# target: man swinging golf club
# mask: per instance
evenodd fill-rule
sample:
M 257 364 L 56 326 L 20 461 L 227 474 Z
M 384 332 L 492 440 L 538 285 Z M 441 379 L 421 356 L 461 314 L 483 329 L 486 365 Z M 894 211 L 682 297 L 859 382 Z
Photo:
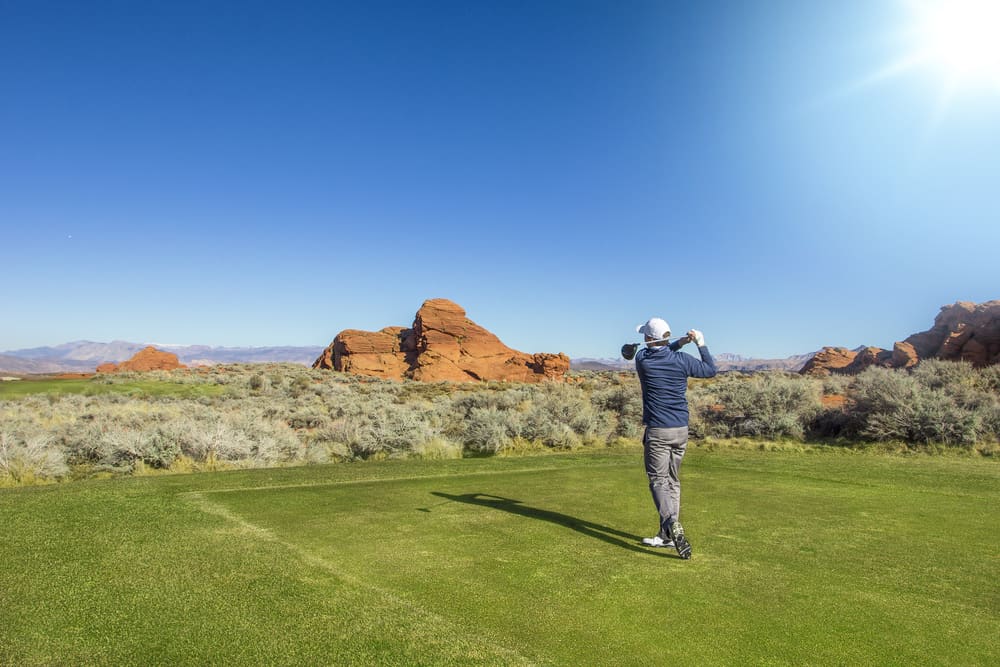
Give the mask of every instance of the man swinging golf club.
M 645 545 L 656 547 L 674 547 L 681 558 L 690 559 L 691 546 L 679 521 L 680 501 L 679 471 L 688 439 L 688 419 L 689 415 L 686 393 L 688 377 L 707 378 L 716 375 L 716 368 L 701 331 L 692 330 L 686 335 L 697 344 L 701 359 L 679 351 L 678 341 L 669 344 L 670 327 L 665 320 L 653 317 L 635 330 L 645 336 L 646 346 L 635 355 L 636 369 L 641 385 L 645 431 L 643 441 L 645 467 L 653 500 L 660 517 L 660 526 L 657 535 L 641 540 Z

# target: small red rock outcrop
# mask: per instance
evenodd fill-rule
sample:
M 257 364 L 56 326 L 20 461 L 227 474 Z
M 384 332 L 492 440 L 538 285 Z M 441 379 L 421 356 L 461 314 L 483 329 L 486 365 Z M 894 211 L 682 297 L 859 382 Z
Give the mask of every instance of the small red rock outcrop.
M 569 369 L 570 359 L 564 354 L 539 353 L 531 355 L 508 348 L 495 335 L 467 318 L 464 309 L 447 299 L 429 299 L 419 308 L 411 328 L 388 327 L 374 333 L 350 329 L 340 332 L 314 364 L 314 368 L 330 369 L 360 375 L 393 379 L 411 379 L 419 381 L 481 381 L 494 380 L 518 382 L 534 382 L 563 379 Z
M 801 374 L 812 375 L 828 375 L 834 372 L 842 372 L 853 363 L 857 352 L 841 347 L 824 347 L 807 362 L 800 371 Z
M 843 348 L 826 347 L 807 362 L 800 372 L 808 375 L 855 374 L 872 365 L 894 368 L 910 368 L 923 359 L 964 360 L 978 367 L 1000 363 L 1000 299 L 980 304 L 961 302 L 942 307 L 930 330 L 909 336 L 905 341 L 895 343 L 892 351 L 871 347 L 850 350 Z
M 130 359 L 119 364 L 107 363 L 99 365 L 96 370 L 99 373 L 109 373 L 129 371 L 136 371 L 171 370 L 187 367 L 180 363 L 177 354 L 161 351 L 152 346 L 148 346 L 138 352 Z

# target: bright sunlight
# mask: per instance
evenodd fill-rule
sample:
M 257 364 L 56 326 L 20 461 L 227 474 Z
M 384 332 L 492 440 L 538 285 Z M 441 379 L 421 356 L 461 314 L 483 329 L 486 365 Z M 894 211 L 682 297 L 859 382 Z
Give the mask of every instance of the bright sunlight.
M 936 70 L 943 77 L 946 88 L 953 94 L 961 90 L 980 90 L 984 88 L 1000 93 L 1000 0 L 910 0 L 908 4 L 914 20 L 914 51 L 911 61 Z

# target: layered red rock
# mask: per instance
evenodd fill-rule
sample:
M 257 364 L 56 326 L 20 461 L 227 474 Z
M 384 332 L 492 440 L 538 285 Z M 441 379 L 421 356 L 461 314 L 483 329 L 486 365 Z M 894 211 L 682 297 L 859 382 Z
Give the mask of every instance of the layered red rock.
M 919 358 L 935 358 L 967 361 L 978 367 L 1000 363 L 1000 299 L 983 303 L 959 302 L 941 308 L 930 330 L 910 336 L 904 341 L 913 347 Z
M 560 380 L 568 373 L 570 360 L 565 354 L 538 353 L 530 355 L 505 346 L 494 334 L 467 318 L 466 313 L 459 305 L 445 299 L 426 300 L 418 311 L 411 328 L 388 327 L 376 332 L 369 332 L 349 329 L 339 333 L 313 366 L 361 375 L 394 379 L 406 378 L 421 381 L 486 381 L 539 382 L 547 379 Z
M 854 374 L 874 365 L 893 368 L 910 368 L 923 359 L 963 360 L 980 367 L 1000 363 L 1000 299 L 981 304 L 961 302 L 942 307 L 930 330 L 912 335 L 903 341 L 895 343 L 892 352 L 871 346 L 852 351 L 845 348 L 826 347 L 807 362 L 800 372 L 807 375 Z
M 803 374 L 823 376 L 846 369 L 854 362 L 857 352 L 843 347 L 824 347 L 807 362 L 799 372 Z
M 407 337 L 412 338 L 411 331 L 402 327 L 388 327 L 376 332 L 371 332 L 349 329 L 339 333 L 312 367 L 316 368 L 331 369 L 360 375 L 398 379 L 410 371 L 410 355 L 404 349 L 404 332 L 410 332 Z M 411 349 L 413 343 L 406 343 Z
M 96 370 L 99 373 L 108 373 L 130 371 L 172 370 L 187 367 L 180 363 L 177 354 L 161 351 L 153 346 L 148 346 L 138 352 L 130 359 L 119 364 L 107 363 L 99 365 Z
M 891 359 L 891 366 L 895 368 L 910 368 L 918 363 L 919 357 L 913 345 L 904 341 L 905 342 L 895 342 Z

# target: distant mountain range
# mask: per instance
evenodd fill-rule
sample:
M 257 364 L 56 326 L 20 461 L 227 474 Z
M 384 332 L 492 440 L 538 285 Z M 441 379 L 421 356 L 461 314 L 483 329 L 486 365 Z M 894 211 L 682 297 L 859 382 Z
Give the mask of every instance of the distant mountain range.
M 183 346 L 119 341 L 104 343 L 88 341 L 76 341 L 59 345 L 0 352 L 0 372 L 19 374 L 90 373 L 101 363 L 126 361 L 149 344 L 161 350 L 177 354 L 180 362 L 188 366 L 211 365 L 229 363 L 268 363 L 287 362 L 309 366 L 324 352 L 322 346 L 216 347 L 200 345 Z M 815 353 L 794 356 L 784 359 L 752 359 L 733 354 L 722 353 L 714 356 L 719 370 L 755 371 L 777 369 L 798 371 Z M 634 369 L 634 363 L 620 358 L 580 358 L 571 360 L 571 370 L 617 371 Z
M 797 373 L 816 353 L 811 353 L 791 356 L 783 359 L 757 359 L 744 357 L 734 354 L 723 353 L 712 356 L 719 371 L 745 371 L 784 370 Z M 625 360 L 620 357 L 616 359 L 608 358 L 583 358 L 571 360 L 571 370 L 617 371 L 634 370 L 634 362 Z
M 185 346 L 117 341 L 102 343 L 87 341 L 76 341 L 55 346 L 16 350 L 0 353 L 0 371 L 10 373 L 29 374 L 94 372 L 100 363 L 125 361 L 147 346 L 152 345 L 158 349 L 176 354 L 181 363 L 189 366 L 210 365 L 229 363 L 265 363 L 284 362 L 311 365 L 325 349 L 321 346 L 298 347 L 290 346 L 260 347 L 215 347 L 200 345 Z

